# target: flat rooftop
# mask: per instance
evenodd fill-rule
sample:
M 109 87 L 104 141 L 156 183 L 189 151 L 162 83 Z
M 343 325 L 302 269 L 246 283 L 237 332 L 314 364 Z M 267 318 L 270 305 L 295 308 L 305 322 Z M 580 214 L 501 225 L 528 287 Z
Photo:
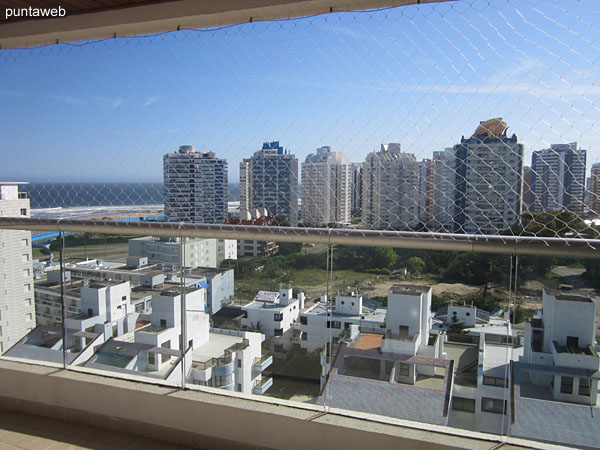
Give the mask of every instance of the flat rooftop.
M 387 309 L 374 309 L 368 308 L 363 305 L 362 314 L 358 315 L 350 315 L 338 313 L 334 310 L 330 312 L 332 318 L 364 320 L 368 320 L 380 322 L 384 322 L 387 313 Z M 302 313 L 308 315 L 326 315 L 328 311 L 328 303 L 319 302 L 314 305 Z
M 568 290 L 546 289 L 546 293 L 553 296 L 558 300 L 575 302 L 594 303 L 590 295 L 582 291 L 576 290 Z
M 500 378 L 504 378 L 510 361 L 518 361 L 520 357 L 524 354 L 524 347 L 518 347 L 516 348 L 510 345 L 492 344 L 486 343 L 485 347 L 483 367 L 484 371 L 484 375 Z
M 115 286 L 121 284 L 126 283 L 125 281 L 113 280 L 92 280 L 94 281 L 90 282 L 88 286 L 81 286 L 84 287 L 88 287 L 92 289 L 98 289 Z
M 381 343 L 383 335 L 379 334 L 369 333 L 360 333 L 354 341 L 350 343 L 350 347 L 351 347 L 363 350 L 377 349 L 381 349 Z
M 395 284 L 390 288 L 389 292 L 393 294 L 408 295 L 420 295 L 428 292 L 431 288 L 430 286 L 422 285 L 405 285 Z
M 234 269 L 219 268 L 197 267 L 195 268 L 191 268 L 191 274 L 193 275 L 200 276 L 213 276 L 224 273 L 228 271 Z M 190 269 L 190 268 L 186 267 L 183 269 Z
M 239 336 L 234 336 L 211 332 L 209 335 L 209 341 L 194 349 L 192 356 L 193 361 L 204 362 L 212 358 L 218 358 L 224 355 L 225 350 L 234 345 L 243 342 L 243 337 Z
M 510 429 L 513 436 L 572 446 L 587 448 L 597 448 L 600 431 L 600 408 L 558 401 L 553 400 L 550 385 L 540 385 L 531 383 L 531 379 L 536 377 L 535 372 L 531 375 L 525 368 L 535 366 L 515 363 L 515 421 Z M 538 367 L 543 370 L 549 368 L 548 366 Z M 570 376 L 585 376 L 575 373 Z

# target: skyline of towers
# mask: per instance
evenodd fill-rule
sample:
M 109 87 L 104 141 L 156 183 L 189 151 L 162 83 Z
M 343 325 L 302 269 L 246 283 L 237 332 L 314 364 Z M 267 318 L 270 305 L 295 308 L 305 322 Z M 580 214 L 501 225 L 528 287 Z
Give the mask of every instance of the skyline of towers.
M 317 149 L 315 153 L 309 154 L 302 165 L 302 175 L 301 179 L 302 193 L 302 222 L 307 225 L 325 225 L 329 224 L 344 225 L 350 224 L 352 179 L 350 169 L 350 162 L 346 155 L 342 152 L 333 151 L 328 145 Z
M 298 161 L 295 156 L 285 151 L 278 141 L 264 143 L 262 148 L 254 153 L 252 157 L 243 159 L 240 165 L 240 210 L 248 210 L 262 208 L 266 208 L 269 214 L 283 217 L 293 226 L 298 226 Z
M 432 152 L 432 157 L 418 162 L 413 153 L 403 153 L 399 143 L 382 144 L 379 151 L 369 153 L 363 163 L 351 163 L 345 153 L 332 150 L 329 146 L 319 147 L 302 162 L 301 183 L 298 183 L 298 159 L 276 141 L 263 143 L 262 148 L 240 163 L 240 210 L 265 209 L 269 215 L 282 217 L 295 227 L 300 223 L 309 226 L 346 226 L 351 224 L 352 214 L 359 214 L 362 226 L 379 229 L 424 229 L 471 233 L 493 234 L 508 229 L 516 223 L 524 210 L 537 212 L 560 209 L 583 213 L 585 194 L 589 206 L 600 208 L 594 188 L 600 189 L 600 164 L 595 164 L 586 190 L 583 185 L 586 168 L 586 150 L 577 150 L 577 143 L 553 144 L 547 149 L 533 151 L 533 168 L 523 167 L 524 148 L 515 135 L 507 136 L 508 125 L 499 118 L 482 121 L 473 135 L 452 147 Z M 165 210 L 168 220 L 214 223 L 223 223 L 227 218 L 227 160 L 219 159 L 214 152 L 196 153 L 193 146 L 181 146 L 178 153 L 165 154 Z M 302 191 L 302 205 L 297 201 L 301 185 Z
M 190 145 L 180 146 L 178 153 L 168 153 L 163 156 L 164 194 L 165 214 L 167 221 L 201 223 L 222 223 L 227 219 L 228 180 L 227 161 L 223 159 L 218 159 L 215 152 L 196 152 L 194 146 Z

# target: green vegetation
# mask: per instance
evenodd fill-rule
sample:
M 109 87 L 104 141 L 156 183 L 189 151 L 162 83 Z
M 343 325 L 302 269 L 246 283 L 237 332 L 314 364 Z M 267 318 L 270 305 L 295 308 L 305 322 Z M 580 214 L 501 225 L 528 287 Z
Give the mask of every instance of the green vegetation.
M 547 212 L 537 213 L 529 212 L 522 214 L 520 222 L 501 234 L 508 235 L 526 236 L 547 237 L 578 237 L 592 239 L 597 239 L 599 235 L 597 231 L 588 225 L 578 216 L 574 213 L 569 211 L 556 210 Z
M 120 236 L 96 234 L 83 233 L 79 234 L 65 236 L 64 241 L 64 248 L 70 248 L 84 246 L 97 246 L 115 244 L 127 244 L 128 240 L 132 238 L 131 236 Z M 59 250 L 59 243 L 57 238 L 49 244 L 52 251 Z
M 449 334 L 466 334 L 465 328 L 465 324 L 462 322 L 460 322 L 457 316 L 453 316 L 447 330 Z
M 273 275 L 264 271 L 259 271 L 250 276 L 240 277 L 236 274 L 235 289 L 237 298 L 249 300 L 253 299 L 256 294 L 259 290 L 278 290 L 280 282 L 285 286 L 290 285 L 295 288 L 303 288 L 308 295 L 312 294 L 314 297 L 318 297 L 327 284 L 327 272 L 323 269 L 302 269 L 298 270 L 288 269 Z M 345 290 L 349 287 L 353 288 L 361 285 L 375 278 L 373 274 L 357 272 L 346 270 L 334 271 L 333 272 L 333 283 L 330 287 L 330 292 L 335 292 L 339 290 Z
M 533 317 L 536 311 L 532 309 L 523 308 L 519 306 L 517 306 L 514 312 L 514 323 L 520 323 L 524 322 Z
M 406 260 L 406 266 L 408 271 L 412 274 L 418 274 L 422 273 L 425 268 L 425 263 L 422 258 L 415 256 L 411 257 Z
M 584 262 L 584 266 L 586 270 L 583 275 L 585 279 L 595 287 L 600 289 L 600 260 L 596 259 L 585 259 Z

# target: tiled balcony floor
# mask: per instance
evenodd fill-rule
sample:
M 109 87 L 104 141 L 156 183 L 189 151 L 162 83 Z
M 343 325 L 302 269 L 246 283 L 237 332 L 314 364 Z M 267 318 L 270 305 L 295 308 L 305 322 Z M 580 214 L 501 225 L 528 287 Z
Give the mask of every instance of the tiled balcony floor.
M 19 449 L 38 450 L 87 449 L 110 450 L 114 449 L 141 450 L 181 450 L 190 448 L 140 437 L 133 435 L 47 418 L 0 410 L 0 450 L 14 450 Z

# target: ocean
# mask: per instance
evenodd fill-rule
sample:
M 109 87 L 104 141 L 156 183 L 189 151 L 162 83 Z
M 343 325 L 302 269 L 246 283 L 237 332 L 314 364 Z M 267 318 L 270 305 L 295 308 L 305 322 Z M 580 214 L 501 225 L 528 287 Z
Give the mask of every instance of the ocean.
M 105 206 L 116 206 L 163 205 L 163 183 L 32 183 L 20 187 L 20 191 L 27 192 L 30 200 L 32 209 L 63 208 Z M 239 184 L 233 182 L 229 187 L 229 201 L 239 201 Z
M 163 204 L 163 183 L 32 183 L 20 187 L 20 191 L 26 191 L 30 200 L 32 209 L 63 208 L 101 206 L 148 205 Z

